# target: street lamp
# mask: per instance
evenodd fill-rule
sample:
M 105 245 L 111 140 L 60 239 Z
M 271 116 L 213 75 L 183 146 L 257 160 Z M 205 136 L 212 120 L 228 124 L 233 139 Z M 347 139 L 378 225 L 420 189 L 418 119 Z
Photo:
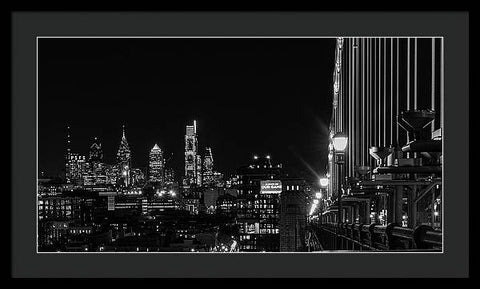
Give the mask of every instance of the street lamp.
M 335 134 L 332 139 L 333 143 L 334 150 L 338 153 L 339 152 L 341 152 L 345 151 L 348 141 L 348 136 L 345 134 L 340 132 L 340 133 Z
M 327 187 L 329 182 L 328 178 L 324 177 L 325 178 L 320 178 L 320 185 L 323 187 Z
M 340 189 L 338 193 L 338 224 L 342 223 L 343 212 L 342 203 L 343 170 L 343 166 L 345 163 L 345 150 L 347 146 L 348 142 L 348 136 L 341 132 L 337 132 L 332 138 L 333 146 L 335 154 L 335 162 L 339 167 L 339 171 Z

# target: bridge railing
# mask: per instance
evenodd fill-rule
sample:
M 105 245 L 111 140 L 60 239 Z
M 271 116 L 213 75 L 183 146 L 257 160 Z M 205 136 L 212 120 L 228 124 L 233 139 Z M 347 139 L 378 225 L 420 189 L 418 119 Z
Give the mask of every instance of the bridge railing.
M 403 227 L 393 223 L 386 226 L 377 224 L 372 224 L 368 225 L 364 224 L 330 223 L 325 223 L 321 224 L 315 224 L 311 226 L 318 238 L 324 250 L 346 250 L 369 251 L 442 251 L 442 232 L 425 225 L 420 225 L 414 229 Z

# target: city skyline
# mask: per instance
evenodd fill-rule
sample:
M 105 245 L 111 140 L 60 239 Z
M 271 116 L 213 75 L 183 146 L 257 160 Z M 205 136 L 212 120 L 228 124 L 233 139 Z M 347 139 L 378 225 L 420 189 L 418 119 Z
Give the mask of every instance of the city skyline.
M 63 160 L 64 143 L 67 125 L 71 127 L 72 148 L 84 155 L 95 136 L 102 142 L 106 163 L 114 161 L 122 125 L 126 126 L 134 167 L 148 167 L 148 152 L 156 142 L 167 154 L 172 154 L 172 164 L 176 171 L 183 171 L 183 128 L 195 119 L 198 123 L 200 152 L 208 146 L 214 151 L 218 170 L 231 175 L 237 167 L 248 162 L 254 154 L 269 154 L 289 165 L 291 171 L 313 179 L 325 171 L 328 143 L 321 135 L 328 136 L 328 121 L 330 116 L 331 80 L 334 38 L 309 40 L 271 39 L 180 39 L 39 39 L 39 169 L 47 175 L 59 175 Z M 240 87 L 240 77 L 256 78 Z M 281 84 L 286 77 L 294 80 L 286 84 Z M 178 72 L 179 65 L 188 72 Z M 198 54 L 204 54 L 206 60 L 201 60 Z M 137 73 L 129 72 L 132 67 Z M 231 67 L 224 63 L 227 59 Z M 126 88 L 122 91 L 118 86 Z
M 329 47 L 324 39 L 291 46 L 283 40 L 274 44 L 266 39 L 193 42 L 164 42 L 175 48 L 157 59 L 159 51 L 167 51 L 155 41 L 144 47 L 133 41 L 113 42 L 81 41 L 51 42 L 41 67 L 47 64 L 39 90 L 54 96 L 42 101 L 42 126 L 46 136 L 53 131 L 43 128 L 69 119 L 64 144 L 65 177 L 51 179 L 42 175 L 38 182 L 39 251 L 71 251 L 294 252 L 334 250 L 443 250 L 443 192 L 441 179 L 443 162 L 443 38 L 379 38 L 337 37 L 330 75 L 317 63 L 317 72 L 307 70 L 316 60 L 304 50 L 314 43 Z M 48 138 L 50 154 L 40 156 L 54 160 L 62 155 L 61 143 Z M 71 102 L 61 95 L 66 86 L 83 97 L 80 102 Z M 117 126 L 121 122 L 121 141 L 115 133 L 105 134 L 105 128 Z M 76 148 L 71 127 L 71 119 L 79 127 Z M 88 155 L 79 146 L 90 139 L 95 132 Z M 118 147 L 115 159 L 108 157 L 110 147 Z M 62 55 L 51 55 L 58 48 L 67 48 Z M 366 230 L 371 231 L 366 241 L 363 235 Z M 321 76 L 323 81 L 314 81 L 314 75 Z M 315 94 L 314 100 L 307 97 L 308 93 Z

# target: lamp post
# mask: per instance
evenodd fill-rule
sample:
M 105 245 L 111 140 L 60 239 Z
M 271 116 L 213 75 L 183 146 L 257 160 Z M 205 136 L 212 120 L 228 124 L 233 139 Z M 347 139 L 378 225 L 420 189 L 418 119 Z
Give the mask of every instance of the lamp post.
M 335 134 L 332 138 L 333 145 L 335 156 L 335 163 L 339 166 L 339 170 L 340 190 L 339 188 L 337 203 L 338 201 L 338 224 L 341 224 L 343 220 L 342 196 L 343 185 L 344 179 L 343 173 L 343 169 L 345 162 L 345 150 L 347 146 L 348 142 L 348 138 L 346 134 L 340 132 Z
M 319 193 L 317 193 L 317 198 L 320 199 L 321 199 L 321 213 L 323 214 L 323 210 L 324 204 L 323 199 L 323 195 L 327 195 L 328 197 L 327 187 L 329 183 L 329 181 L 328 177 L 322 177 L 324 178 L 320 178 L 320 183 L 321 189 Z M 322 214 L 319 218 L 321 222 L 322 221 L 323 223 L 323 216 Z

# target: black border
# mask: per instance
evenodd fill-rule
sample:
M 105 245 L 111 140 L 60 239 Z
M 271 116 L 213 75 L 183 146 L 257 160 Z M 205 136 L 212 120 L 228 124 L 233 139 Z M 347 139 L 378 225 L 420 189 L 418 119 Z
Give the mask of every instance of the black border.
M 468 110 L 469 77 L 468 70 L 469 18 L 466 12 L 283 12 L 123 12 L 103 13 L 91 12 L 13 12 L 12 17 L 12 219 L 12 276 L 18 277 L 301 277 L 468 277 L 468 192 L 468 148 L 468 131 L 469 125 Z M 192 254 L 60 254 L 36 254 L 35 241 L 36 230 L 35 226 L 36 154 L 35 143 L 35 52 L 36 36 L 55 36 L 85 35 L 132 36 L 193 36 L 197 35 L 296 36 L 445 36 L 445 170 L 445 254 L 267 254 L 236 254 L 230 255 Z

